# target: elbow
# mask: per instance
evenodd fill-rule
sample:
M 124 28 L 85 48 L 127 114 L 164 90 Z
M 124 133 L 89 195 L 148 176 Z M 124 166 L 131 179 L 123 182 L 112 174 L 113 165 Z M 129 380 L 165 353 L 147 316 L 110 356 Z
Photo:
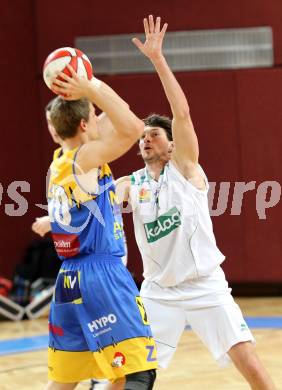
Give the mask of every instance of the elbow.
M 144 131 L 144 122 L 142 120 L 138 119 L 137 119 L 131 129 L 130 135 L 131 135 L 133 143 L 134 142 L 135 142 L 139 139 L 140 139 Z
M 190 110 L 188 105 L 184 107 L 180 107 L 174 112 L 173 113 L 174 118 L 177 118 L 181 120 L 186 120 L 190 118 Z
M 136 129 L 138 136 L 137 140 L 138 139 L 140 139 L 144 132 L 144 123 L 143 121 L 139 119 L 138 122 L 137 129 Z
M 132 121 L 130 126 L 129 126 L 127 132 L 123 127 L 123 133 L 122 142 L 129 148 L 137 142 L 141 137 L 144 131 L 144 122 L 136 117 L 136 121 L 135 119 L 133 123 Z
M 190 117 L 190 109 L 188 105 L 187 106 L 182 108 L 179 113 L 180 118 L 186 119 Z

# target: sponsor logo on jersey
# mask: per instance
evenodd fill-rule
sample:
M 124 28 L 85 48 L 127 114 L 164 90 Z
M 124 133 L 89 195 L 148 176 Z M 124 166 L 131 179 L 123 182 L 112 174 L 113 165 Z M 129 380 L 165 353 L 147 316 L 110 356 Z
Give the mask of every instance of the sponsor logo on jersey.
M 113 359 L 112 364 L 111 362 L 112 367 L 122 367 L 126 362 L 125 356 L 120 352 L 116 352 Z
M 78 235 L 74 234 L 69 234 L 53 233 L 53 237 L 55 248 L 59 256 L 70 257 L 72 257 L 76 255 L 80 252 L 80 247 Z
M 150 202 L 151 196 L 151 192 L 150 190 L 145 188 L 141 188 L 139 192 L 139 202 L 141 203 Z
M 112 330 L 111 326 L 109 325 L 114 324 L 118 321 L 116 315 L 111 313 L 110 315 L 99 317 L 101 318 L 96 319 L 91 322 L 87 324 L 89 329 L 91 333 L 94 333 L 93 337 L 96 337 L 108 332 Z
M 121 238 L 123 238 L 123 228 L 121 223 L 117 221 L 114 221 L 113 231 L 114 235 L 114 238 L 117 240 Z
M 154 242 L 167 235 L 181 225 L 180 213 L 175 206 L 166 213 L 159 216 L 158 219 L 152 222 L 144 224 L 145 231 L 148 243 Z
M 60 241 L 56 241 L 54 242 L 56 250 L 58 247 L 58 249 L 65 248 L 70 248 L 71 244 L 70 242 L 67 242 L 63 240 L 58 240 Z
M 148 325 L 149 325 L 149 323 L 146 311 L 141 297 L 139 296 L 137 296 L 135 297 L 138 309 L 139 309 L 143 324 Z
M 51 333 L 58 336 L 62 336 L 64 335 L 64 331 L 62 327 L 54 325 L 50 323 L 49 324 L 49 329 L 50 333 Z
M 80 271 L 72 271 L 62 270 L 59 274 L 57 279 L 55 297 L 55 301 L 59 303 L 63 303 L 72 302 L 77 304 L 82 303 L 81 299 L 80 284 Z
M 241 327 L 241 331 L 245 331 L 248 330 L 248 327 L 246 323 L 242 323 L 240 327 Z
M 153 345 L 150 345 L 146 346 L 146 348 L 148 350 L 147 361 L 149 362 L 153 362 L 157 360 L 155 350 L 155 346 Z

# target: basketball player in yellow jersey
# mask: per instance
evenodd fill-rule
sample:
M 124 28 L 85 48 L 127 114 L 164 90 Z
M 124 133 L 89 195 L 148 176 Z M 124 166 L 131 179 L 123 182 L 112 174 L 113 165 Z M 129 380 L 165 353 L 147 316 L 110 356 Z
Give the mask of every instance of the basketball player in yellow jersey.
M 124 243 L 120 210 L 115 200 L 115 188 L 108 162 L 117 158 L 126 152 L 140 137 L 143 131 L 143 123 L 134 114 L 123 100 L 106 84 L 96 79 L 89 81 L 78 77 L 70 67 L 72 78 L 61 74 L 62 81 L 57 80 L 52 89 L 57 93 L 62 94 L 65 98 L 57 97 L 51 107 L 51 121 L 62 142 L 62 148 L 56 151 L 50 169 L 51 173 L 48 195 L 48 207 L 53 239 L 58 254 L 63 262 L 56 283 L 56 287 L 49 318 L 49 340 L 48 363 L 50 381 L 47 386 L 48 390 L 65 390 L 74 389 L 79 381 L 91 378 L 107 378 L 113 382 L 121 378 L 126 377 L 125 389 L 130 390 L 137 389 L 148 390 L 153 388 L 156 365 L 155 346 L 143 304 L 132 278 L 122 263 L 121 258 L 124 254 Z M 95 110 L 91 101 L 107 114 L 114 127 L 111 132 L 98 131 Z
M 50 218 L 48 214 L 41 217 L 37 217 L 33 223 L 31 227 L 34 233 L 38 234 L 39 236 L 44 237 L 47 233 L 51 231 L 51 227 Z M 45 108 L 45 116 L 49 133 L 54 143 L 61 146 L 62 145 L 62 141 L 58 135 L 53 125 L 52 124 L 50 115 L 52 104 L 55 98 L 48 102 Z M 111 122 L 105 113 L 101 113 L 97 118 L 97 127 L 98 131 L 103 131 L 103 133 L 112 131 L 113 127 Z M 126 256 L 123 261 L 126 266 Z
M 51 231 L 51 227 L 50 218 L 48 214 L 45 216 L 39 217 L 34 221 L 32 225 L 32 229 L 34 232 L 42 237 L 47 233 Z M 62 141 L 59 137 L 51 121 L 50 112 L 51 112 L 52 104 L 55 99 L 53 99 L 45 106 L 45 115 L 49 133 L 50 133 L 51 137 L 55 144 L 61 145 Z M 101 113 L 97 118 L 97 125 L 98 131 L 103 131 L 103 133 L 107 132 L 111 132 L 113 127 L 111 122 L 105 113 Z M 113 384 L 108 384 L 104 390 L 120 390 L 124 389 L 124 379 L 120 381 Z M 94 389 L 95 384 L 100 383 L 93 380 L 91 382 L 91 388 Z M 122 259 L 124 265 L 126 265 L 127 260 L 127 256 L 124 256 Z M 126 253 L 127 253 L 126 242 L 125 244 Z

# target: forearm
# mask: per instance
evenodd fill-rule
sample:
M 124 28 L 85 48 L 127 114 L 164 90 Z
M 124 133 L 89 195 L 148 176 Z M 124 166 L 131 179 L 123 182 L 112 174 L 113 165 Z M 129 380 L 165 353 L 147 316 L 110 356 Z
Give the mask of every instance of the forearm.
M 89 92 L 88 98 L 99 107 L 102 111 L 106 113 L 110 120 L 115 130 L 116 131 L 123 136 L 133 137 L 137 139 L 141 136 L 143 127 L 142 122 L 130 109 L 127 103 L 120 97 L 114 92 L 114 90 L 105 83 L 95 78 L 93 78 L 92 86 Z
M 173 115 L 172 126 L 172 130 L 174 142 L 174 157 L 178 156 L 183 160 L 188 160 L 194 163 L 198 163 L 199 151 L 198 142 L 191 118 L 187 100 L 182 89 L 168 65 L 164 57 L 162 56 L 156 60 L 152 61 L 156 69 L 161 81 L 171 108 Z
M 165 93 L 170 105 L 174 118 L 181 117 L 186 117 L 189 113 L 189 106 L 185 95 L 182 89 L 170 68 L 169 67 L 165 58 L 163 55 L 160 55 L 155 58 L 151 59 L 151 63 L 152 62 L 157 72 L 163 86 Z

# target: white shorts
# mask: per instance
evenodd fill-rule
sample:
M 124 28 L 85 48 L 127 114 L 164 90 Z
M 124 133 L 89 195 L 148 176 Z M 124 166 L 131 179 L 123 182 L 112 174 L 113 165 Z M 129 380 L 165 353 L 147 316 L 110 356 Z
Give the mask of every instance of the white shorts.
M 199 289 L 197 295 L 195 285 L 196 281 L 187 282 L 183 285 L 177 287 L 179 300 L 176 300 L 176 293 L 175 288 L 165 288 L 163 292 L 166 299 L 159 298 L 162 288 L 159 286 L 155 287 L 151 286 L 157 293 L 158 298 L 148 297 L 149 290 L 148 285 L 142 286 L 141 293 L 151 327 L 157 346 L 157 351 L 159 366 L 165 368 L 168 366 L 177 346 L 181 336 L 186 326 L 190 325 L 192 329 L 198 336 L 211 353 L 220 366 L 225 366 L 231 361 L 227 353 L 231 347 L 240 342 L 250 341 L 254 343 L 254 339 L 244 319 L 239 307 L 234 301 L 224 275 L 220 267 L 212 275 L 198 279 L 198 285 Z M 189 300 L 189 283 L 192 283 L 193 291 Z M 167 299 L 170 290 L 171 289 L 171 296 L 175 299 Z

